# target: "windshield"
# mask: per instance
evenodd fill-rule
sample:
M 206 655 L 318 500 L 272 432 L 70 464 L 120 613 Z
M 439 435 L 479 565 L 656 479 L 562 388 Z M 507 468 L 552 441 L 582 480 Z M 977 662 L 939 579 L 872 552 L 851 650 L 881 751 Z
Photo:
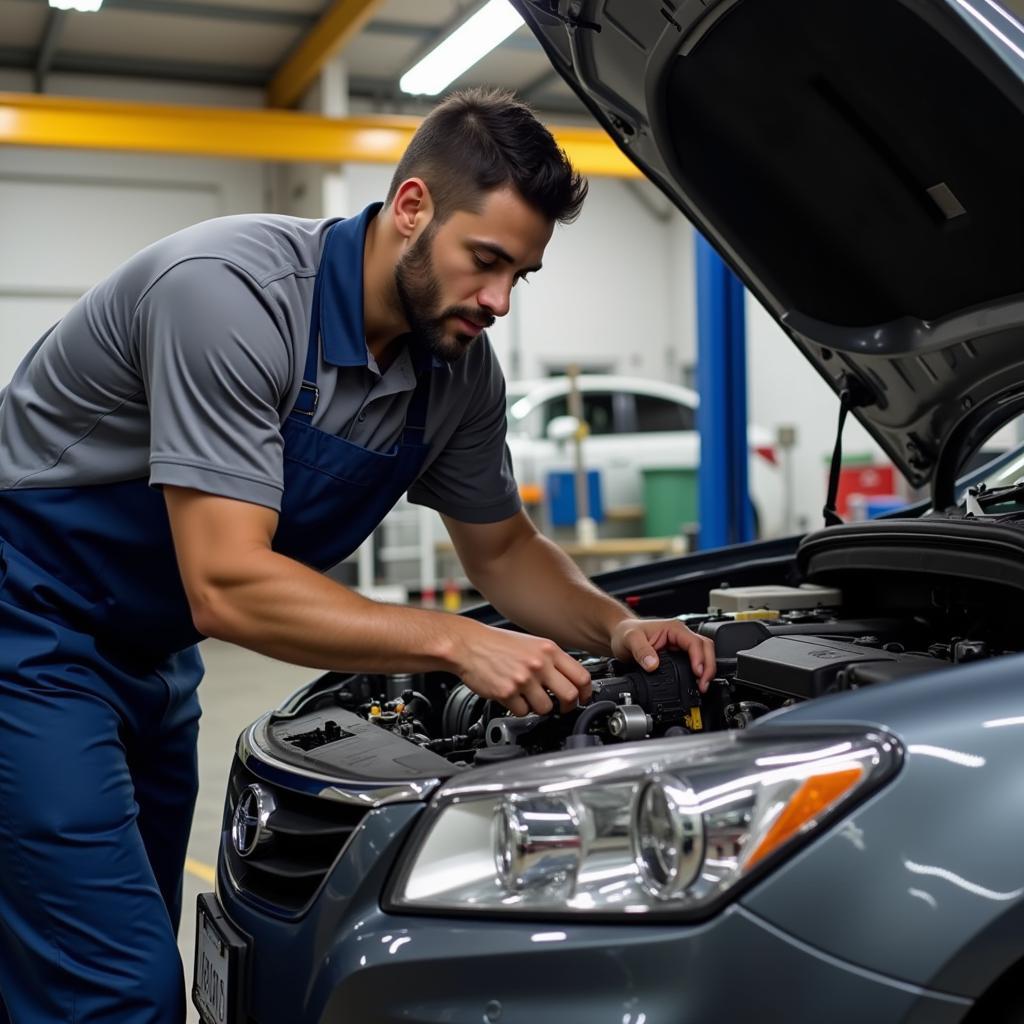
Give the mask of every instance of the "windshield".
M 1008 462 L 1004 459 L 1000 467 L 985 477 L 984 484 L 989 489 L 995 489 L 1013 485 L 1024 481 L 1024 446 L 1013 452 L 1013 456 Z
M 1024 440 L 1008 446 L 991 461 L 963 475 L 958 483 L 958 507 L 967 514 L 996 516 L 1020 512 L 1024 507 Z M 1015 433 L 1020 431 L 1019 421 L 1012 425 Z

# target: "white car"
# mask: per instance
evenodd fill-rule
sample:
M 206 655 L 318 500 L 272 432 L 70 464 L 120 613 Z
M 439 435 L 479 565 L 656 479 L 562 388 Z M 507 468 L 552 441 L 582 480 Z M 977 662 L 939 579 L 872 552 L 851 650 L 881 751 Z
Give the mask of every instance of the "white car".
M 700 439 L 696 427 L 697 393 L 683 386 L 641 378 L 612 375 L 582 375 L 577 378 L 589 434 L 582 443 L 585 468 L 599 471 L 603 509 L 636 508 L 644 504 L 643 469 L 697 469 L 700 461 Z M 563 376 L 507 384 L 508 441 L 516 477 L 522 490 L 544 490 L 549 472 L 570 470 L 573 465 L 573 442 L 569 440 L 574 422 L 568 420 L 569 379 Z M 783 484 L 772 436 L 767 430 L 752 425 L 747 429 L 750 446 L 749 483 L 758 535 L 768 537 L 779 535 L 783 529 Z

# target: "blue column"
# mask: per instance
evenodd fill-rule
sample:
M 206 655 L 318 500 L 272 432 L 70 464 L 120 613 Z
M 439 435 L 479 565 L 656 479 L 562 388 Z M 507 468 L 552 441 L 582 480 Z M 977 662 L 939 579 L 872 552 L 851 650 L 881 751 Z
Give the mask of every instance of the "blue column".
M 699 502 L 699 548 L 708 549 L 754 539 L 753 513 L 748 490 L 747 404 L 744 287 L 707 241 L 696 234 L 698 324 L 697 380 L 700 399 L 698 427 L 700 433 Z

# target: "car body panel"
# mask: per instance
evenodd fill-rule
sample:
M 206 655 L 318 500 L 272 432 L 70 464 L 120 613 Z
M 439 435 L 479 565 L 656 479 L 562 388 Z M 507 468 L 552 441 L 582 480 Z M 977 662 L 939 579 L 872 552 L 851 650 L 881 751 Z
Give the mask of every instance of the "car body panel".
M 1020 686 L 1024 656 L 1017 655 L 981 664 L 973 663 L 832 698 L 822 698 L 763 720 L 763 728 L 813 722 L 860 720 L 884 727 L 903 739 L 908 754 L 900 775 L 843 823 L 801 852 L 741 899 L 745 906 L 793 935 L 829 953 L 920 985 L 976 996 L 1016 959 L 1019 942 L 1007 946 L 1006 932 L 1020 936 L 1024 918 L 1024 789 L 1021 785 L 1021 731 L 1024 726 L 1024 698 Z
M 760 1020 L 835 1019 L 835 1006 L 852 1005 L 872 1019 L 942 1022 L 960 1020 L 971 1000 L 913 985 L 887 974 L 843 963 L 735 905 L 702 925 L 611 925 L 497 921 L 389 914 L 379 908 L 381 884 L 417 811 L 398 804 L 374 812 L 330 876 L 316 914 L 295 922 L 279 921 L 249 910 L 242 902 L 230 901 L 233 922 L 251 938 L 249 1018 L 257 1024 L 286 1019 L 309 1024 L 358 1024 L 398 1022 L 534 1024 L 539 1021 L 585 1021 L 589 1024 L 684 1024 L 712 1019 L 746 1019 L 752 1011 L 751 994 L 756 991 Z M 289 964 L 309 972 L 296 986 L 282 969 L 280 955 L 286 950 Z M 735 971 L 742 971 L 744 985 L 735 985 Z
M 970 1002 L 941 993 L 930 993 L 880 975 L 852 968 L 790 939 L 737 907 L 702 927 L 609 929 L 592 926 L 560 930 L 528 925 L 462 924 L 381 915 L 369 921 L 365 937 L 367 963 L 356 962 L 352 946 L 338 958 L 337 986 L 321 1020 L 466 1024 L 500 1020 L 501 1024 L 533 1024 L 538 1021 L 577 1021 L 592 1024 L 676 1024 L 749 1019 L 753 1010 L 749 992 L 759 991 L 757 1019 L 775 1021 L 835 1019 L 836 1005 L 856 1005 L 861 1019 L 957 1021 Z M 743 985 L 736 985 L 736 971 L 742 972 Z M 743 963 L 736 962 L 736 951 L 743 950 Z

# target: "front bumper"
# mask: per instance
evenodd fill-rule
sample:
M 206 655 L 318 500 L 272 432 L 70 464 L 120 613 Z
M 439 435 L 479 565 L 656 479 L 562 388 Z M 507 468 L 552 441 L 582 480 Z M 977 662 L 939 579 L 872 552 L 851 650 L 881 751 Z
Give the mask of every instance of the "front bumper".
M 222 857 L 218 880 L 220 901 L 229 919 L 251 938 L 246 1013 L 254 1024 L 290 1020 L 302 1024 L 549 1024 L 684 1024 L 714 1020 L 815 1021 L 861 1020 L 951 1022 L 960 1020 L 972 1004 L 965 998 L 936 993 L 848 963 L 797 940 L 737 904 L 700 925 L 576 924 L 533 923 L 388 914 L 380 909 L 381 892 L 421 805 L 396 803 L 367 814 L 306 913 L 290 919 L 275 917 L 238 895 L 226 876 Z

